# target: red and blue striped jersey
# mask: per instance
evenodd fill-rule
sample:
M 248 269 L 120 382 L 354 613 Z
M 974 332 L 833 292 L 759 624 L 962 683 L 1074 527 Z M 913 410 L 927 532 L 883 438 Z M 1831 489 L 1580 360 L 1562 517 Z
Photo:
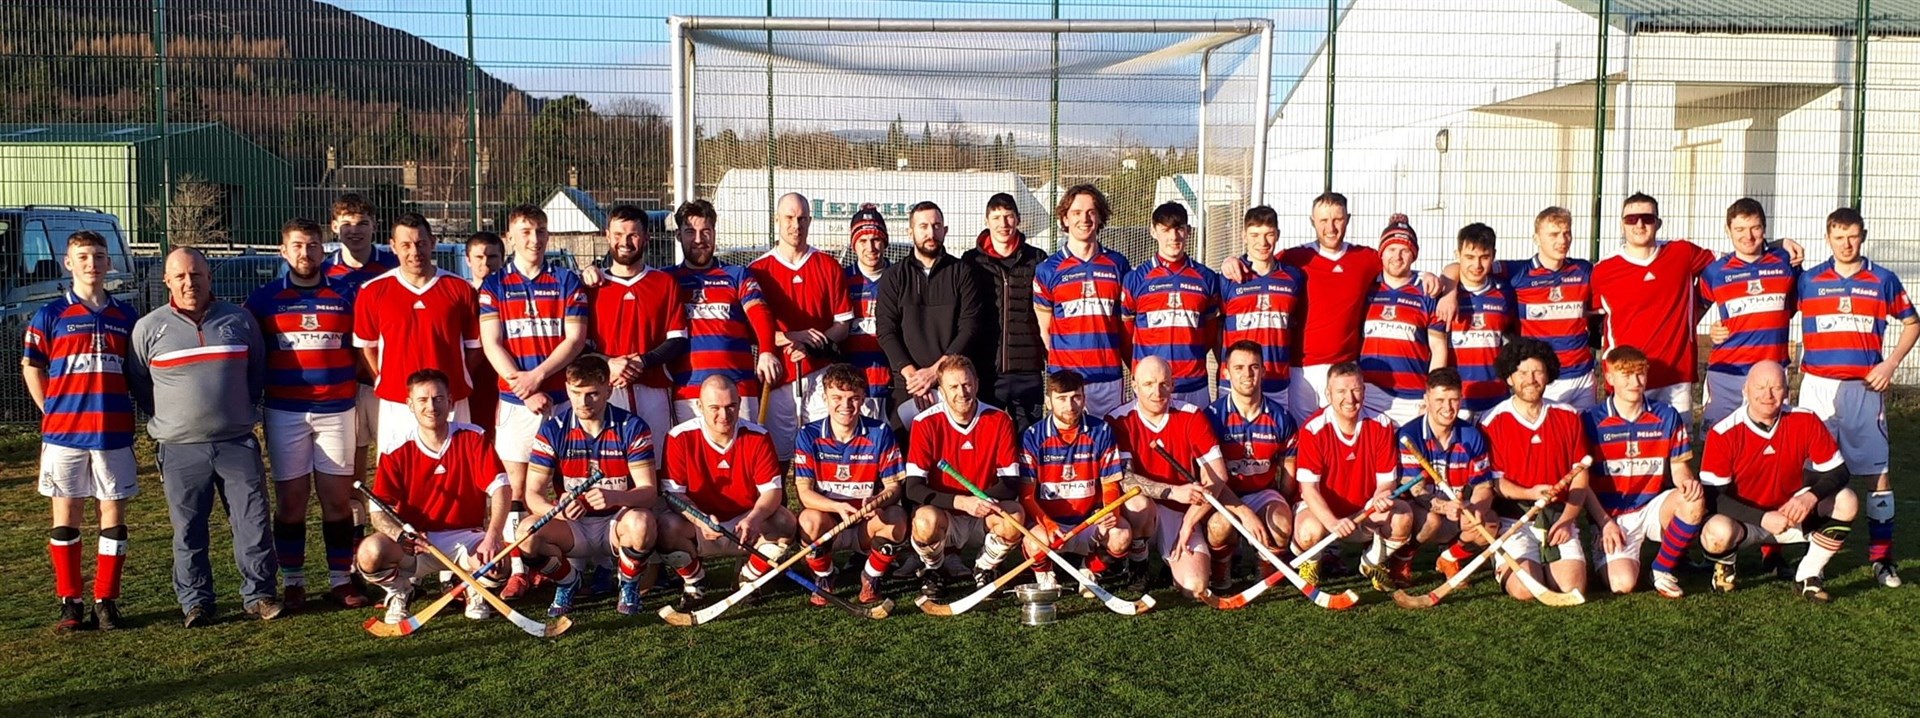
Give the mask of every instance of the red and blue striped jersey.
M 1255 277 L 1249 260 L 1246 279 L 1236 283 L 1221 276 L 1219 293 L 1224 313 L 1220 345 L 1223 349 L 1243 340 L 1252 341 L 1261 346 L 1264 371 L 1261 389 L 1263 393 L 1272 394 L 1287 390 L 1295 347 L 1292 335 L 1296 314 L 1303 303 L 1304 274 L 1293 267 L 1275 260 L 1272 271 Z M 1226 379 L 1224 364 L 1221 368 L 1221 379 Z
M 776 331 L 785 332 L 813 329 L 825 333 L 836 323 L 852 321 L 854 315 L 845 286 L 845 269 L 830 255 L 809 247 L 796 264 L 789 264 L 773 249 L 747 267 L 758 281 Z M 828 365 L 830 360 L 810 354 L 800 361 L 785 360 L 786 372 L 778 386 L 783 386 Z
M 572 270 L 545 268 L 535 277 L 526 277 L 512 262 L 485 278 L 480 286 L 477 299 L 481 321 L 496 320 L 500 322 L 506 348 L 520 372 L 532 370 L 548 359 L 565 339 L 565 326 L 568 321 L 585 322 L 588 316 L 588 301 L 584 286 Z M 557 403 L 565 400 L 564 372 L 555 372 L 538 387 Z M 513 392 L 503 376 L 497 383 L 501 402 L 521 405 L 524 401 Z
M 1129 271 L 1122 280 L 1121 313 L 1129 328 L 1134 363 L 1148 356 L 1159 356 L 1170 364 L 1174 391 L 1181 393 L 1207 390 L 1206 356 L 1214 341 L 1213 333 L 1219 316 L 1218 275 L 1210 269 L 1186 258 L 1174 264 L 1156 255 L 1146 263 Z
M 600 432 L 590 433 L 580 423 L 573 407 L 563 403 L 542 420 L 529 453 L 529 466 L 543 468 L 556 477 L 555 486 L 558 492 L 570 492 L 597 474 L 603 477 L 596 487 L 616 491 L 625 491 L 633 488 L 631 464 L 653 466 L 655 453 L 651 429 L 637 416 L 612 405 L 604 406 Z M 610 507 L 597 511 L 587 511 L 586 516 L 611 516 L 621 511 L 623 507 Z
M 1241 496 L 1268 489 L 1281 490 L 1278 480 L 1286 459 L 1294 456 L 1297 425 L 1283 406 L 1262 396 L 1260 413 L 1250 420 L 1235 406 L 1233 394 L 1229 391 L 1214 401 L 1208 409 L 1211 425 L 1219 440 L 1226 469 L 1228 487 Z M 1299 496 L 1286 496 L 1289 502 L 1298 502 Z
M 1476 290 L 1461 286 L 1457 311 L 1448 333 L 1454 362 L 1463 380 L 1461 409 L 1476 413 L 1488 410 L 1507 397 L 1509 390 L 1504 378 L 1498 375 L 1495 363 L 1507 337 L 1516 333 L 1518 322 L 1515 303 L 1508 287 L 1496 280 Z
M 764 302 L 759 284 L 744 267 L 715 261 L 704 269 L 677 265 L 666 270 L 678 283 L 680 300 L 687 314 L 689 350 L 686 356 L 674 362 L 671 372 L 680 399 L 697 399 L 701 383 L 709 376 L 724 375 L 735 381 L 742 396 L 756 396 L 760 391 L 755 372 L 756 346 L 769 353 L 774 347 L 772 318 Z
M 1090 260 L 1082 260 L 1064 248 L 1047 259 L 1037 268 L 1033 288 L 1033 300 L 1036 307 L 1051 312 L 1052 318 L 1050 327 L 1051 347 L 1048 353 L 1048 370 L 1074 369 L 1091 383 L 1121 380 L 1127 349 L 1125 325 L 1119 313 L 1123 298 L 1123 281 L 1132 268 L 1122 253 L 1103 246 Z
M 1753 365 L 1761 361 L 1774 361 L 1786 366 L 1789 362 L 1789 330 L 1794 310 L 1794 293 L 1797 273 L 1786 250 L 1777 248 L 1764 253 L 1757 261 L 1749 263 L 1731 252 L 1711 262 L 1701 274 L 1700 289 L 1703 298 L 1714 304 L 1718 320 L 1729 333 L 1728 340 L 1710 350 L 1707 370 L 1744 376 Z
M 345 247 L 340 247 L 325 257 L 322 262 L 323 273 L 330 279 L 338 279 L 344 281 L 356 290 L 368 281 L 397 267 L 399 263 L 396 255 L 389 249 L 376 244 L 372 248 L 368 261 L 360 267 L 353 267 L 347 264 L 345 258 L 349 255 Z
M 796 434 L 793 468 L 796 481 L 811 481 L 814 490 L 829 498 L 859 507 L 889 484 L 899 483 L 905 479 L 904 456 L 888 423 L 863 416 L 856 416 L 858 423 L 852 438 L 843 442 L 836 438 L 830 417 L 803 425 Z
M 1426 379 L 1432 357 L 1430 337 L 1433 333 L 1445 333 L 1445 328 L 1434 316 L 1436 303 L 1415 280 L 1396 288 L 1383 281 L 1376 284 L 1366 309 L 1358 364 L 1367 383 L 1397 398 L 1414 399 L 1424 395 Z
M 1609 515 L 1617 516 L 1644 507 L 1668 486 L 1671 461 L 1686 461 L 1692 451 L 1688 422 L 1672 407 L 1662 402 L 1646 401 L 1638 418 L 1629 420 L 1619 414 L 1610 398 L 1585 411 L 1585 429 L 1597 461 L 1589 475 L 1589 486 Z
M 686 312 L 679 299 L 679 287 L 674 278 L 662 271 L 648 267 L 632 277 L 621 277 L 610 272 L 602 273 L 605 281 L 586 290 L 590 304 L 589 340 L 595 351 L 609 357 L 631 356 L 648 352 L 667 340 L 688 337 Z M 637 384 L 662 389 L 672 386 L 665 366 L 650 366 L 640 374 Z
M 1456 419 L 1448 438 L 1444 441 L 1435 436 L 1426 418 L 1420 418 L 1398 429 L 1398 438 L 1411 441 L 1419 451 L 1417 455 L 1408 449 L 1406 440 L 1399 442 L 1400 469 L 1399 474 L 1402 483 L 1421 477 L 1425 472 L 1417 457 L 1424 457 L 1445 483 L 1440 489 L 1448 500 L 1470 500 L 1473 487 L 1492 481 L 1491 447 L 1486 435 L 1479 427 L 1469 422 Z
M 875 331 L 875 306 L 878 296 L 879 275 L 867 276 L 857 263 L 846 266 L 845 281 L 854 317 L 844 344 L 845 354 L 848 362 L 863 372 L 868 384 L 868 397 L 883 398 L 889 396 L 892 379 L 891 368 Z
M 1700 274 L 1715 257 L 1712 252 L 1683 239 L 1659 242 L 1650 258 L 1640 260 L 1623 253 L 1595 264 L 1593 277 L 1596 308 L 1605 314 L 1606 345 L 1610 347 L 1633 346 L 1645 352 L 1649 360 L 1646 386 L 1653 390 L 1697 380 L 1697 337 L 1696 284 Z
M 37 366 L 45 366 L 48 376 L 42 424 L 42 441 L 52 445 L 85 450 L 113 450 L 133 445 L 133 408 L 124 369 L 130 348 L 129 338 L 138 315 L 128 303 L 112 298 L 96 312 L 70 292 L 43 305 L 35 312 L 24 331 L 23 359 Z
M 1297 267 L 1306 279 L 1303 290 L 1302 328 L 1296 335 L 1297 364 L 1304 366 L 1329 365 L 1358 359 L 1362 344 L 1362 332 L 1369 294 L 1378 283 L 1383 268 L 1379 253 L 1373 248 L 1349 244 L 1335 254 L 1326 253 L 1314 242 L 1284 250 L 1279 261 Z
M 1797 287 L 1799 308 L 1802 318 L 1802 370 L 1807 373 L 1837 380 L 1863 380 L 1874 366 L 1883 361 L 1883 344 L 1889 318 L 1905 321 L 1915 319 L 1915 311 L 1897 274 L 1864 258 L 1862 269 L 1850 276 L 1841 276 L 1829 260 L 1802 274 Z
M 354 409 L 358 388 L 355 350 L 352 344 L 354 286 L 343 279 L 323 278 L 317 287 L 300 287 L 284 276 L 254 291 L 244 304 L 262 330 L 267 346 L 267 367 L 264 405 L 268 408 L 282 411 L 327 414 Z
M 1593 265 L 1587 260 L 1566 258 L 1558 271 L 1541 266 L 1537 258 L 1523 260 L 1501 260 L 1495 267 L 1505 276 L 1518 308 L 1517 315 L 1520 335 L 1546 342 L 1555 350 L 1561 367 L 1560 376 L 1564 378 L 1584 376 L 1593 372 L 1595 359 L 1590 345 L 1588 320 L 1593 294 Z
M 1048 518 L 1063 526 L 1073 526 L 1082 522 L 1102 505 L 1102 485 L 1121 481 L 1125 464 L 1111 427 L 1105 420 L 1083 415 L 1081 422 L 1070 431 L 1061 430 L 1051 416 L 1037 422 L 1023 433 L 1021 444 L 1021 477 L 1034 487 L 1034 500 Z

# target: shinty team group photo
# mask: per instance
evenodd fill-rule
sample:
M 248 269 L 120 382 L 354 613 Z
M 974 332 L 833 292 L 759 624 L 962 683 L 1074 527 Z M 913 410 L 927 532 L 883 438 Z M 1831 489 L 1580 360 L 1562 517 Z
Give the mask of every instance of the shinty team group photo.
M 1826 216 L 1823 239 L 1832 259 L 1806 268 L 1799 242 L 1770 241 L 1765 208 L 1748 198 L 1727 206 L 1725 243 L 1662 238 L 1658 199 L 1637 193 L 1619 202 L 1619 253 L 1598 262 L 1571 257 L 1573 213 L 1551 206 L 1533 218 L 1534 256 L 1501 259 L 1494 229 L 1476 222 L 1425 246 L 1452 259 L 1440 273 L 1415 270 L 1424 242 L 1404 215 L 1390 215 L 1373 246 L 1351 241 L 1348 199 L 1329 191 L 1291 220 L 1265 205 L 1244 213 L 1241 251 L 1212 268 L 1190 254 L 1187 209 L 1171 202 L 1152 210 L 1153 256 L 1136 265 L 1100 239 L 1114 208 L 1095 185 L 1065 189 L 1050 218 L 1065 238 L 1056 253 L 1029 244 L 1014 198 L 996 194 L 981 208 L 910 207 L 905 258 L 890 262 L 888 220 L 871 204 L 854 214 L 842 258 L 811 245 L 811 201 L 790 193 L 775 203 L 773 247 L 744 267 L 715 256 L 720 208 L 698 199 L 671 215 L 680 264 L 648 267 L 648 215 L 625 204 L 609 210 L 603 258 L 580 271 L 547 265 L 548 217 L 529 204 L 464 243 L 471 282 L 434 265 L 434 229 L 414 212 L 377 227 L 378 209 L 354 194 L 334 201 L 328 222 L 291 218 L 278 233 L 285 272 L 237 305 L 214 299 L 207 257 L 188 246 L 165 255 L 166 303 L 143 316 L 105 290 L 111 261 L 104 238 L 84 230 L 64 239 L 71 291 L 35 314 L 25 332 L 21 373 L 43 415 L 38 490 L 51 501 L 50 557 L 60 632 L 118 628 L 130 498 L 159 479 L 172 529 L 172 587 L 187 628 L 220 621 L 209 534 L 216 497 L 230 519 L 242 614 L 266 621 L 324 600 L 355 613 L 374 636 L 407 635 L 450 607 L 475 620 L 501 614 L 532 635 L 559 636 L 581 598 L 611 594 L 618 614 L 691 626 L 759 601 L 768 582 L 791 580 L 811 604 L 884 620 L 907 598 L 934 617 L 961 614 L 1015 589 L 1076 592 L 1120 614 L 1141 614 L 1163 598 L 1237 610 L 1283 582 L 1321 609 L 1345 610 L 1366 599 L 1325 585 L 1348 576 L 1403 608 L 1430 608 L 1473 579 L 1491 580 L 1513 599 L 1568 607 L 1603 593 L 1736 591 L 1743 549 L 1800 598 L 1826 604 L 1825 572 L 1863 512 L 1875 582 L 1897 588 L 1884 395 L 1920 330 L 1898 276 L 1865 256 L 1866 220 L 1850 207 Z M 157 448 L 158 478 L 136 476 L 135 408 Z M 983 221 L 971 245 L 955 255 L 944 211 Z M 98 523 L 90 598 L 83 550 L 89 505 Z M 317 504 L 324 566 L 308 560 L 310 504 Z M 1283 249 L 1281 225 L 1310 227 L 1310 240 Z

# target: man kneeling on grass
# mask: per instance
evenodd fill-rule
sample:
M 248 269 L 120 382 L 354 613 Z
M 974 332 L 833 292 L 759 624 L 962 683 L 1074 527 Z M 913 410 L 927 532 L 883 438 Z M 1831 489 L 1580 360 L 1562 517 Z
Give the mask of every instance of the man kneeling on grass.
M 399 623 L 409 616 L 408 602 L 417 575 L 443 568 L 419 542 L 426 541 L 470 570 L 488 562 L 505 544 L 503 538 L 510 501 L 506 471 L 479 426 L 451 421 L 453 406 L 446 375 L 436 369 L 421 369 L 408 376 L 408 408 L 417 422 L 401 441 L 381 455 L 371 493 L 398 515 L 373 512 L 369 519 L 380 532 L 361 541 L 356 564 L 369 583 L 386 590 L 386 623 Z M 481 620 L 491 615 L 491 608 L 476 596 L 468 596 L 466 617 Z M 488 588 L 498 585 L 504 570 L 477 577 Z M 403 522 L 423 532 L 403 541 Z

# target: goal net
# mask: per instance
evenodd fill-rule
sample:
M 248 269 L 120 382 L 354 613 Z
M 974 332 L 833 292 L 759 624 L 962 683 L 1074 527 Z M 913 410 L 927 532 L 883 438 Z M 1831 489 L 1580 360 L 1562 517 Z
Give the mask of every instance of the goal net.
M 1051 251 L 1060 239 L 1051 211 L 1066 188 L 1092 182 L 1110 197 L 1113 213 L 1102 239 L 1137 262 L 1151 256 L 1150 217 L 1155 206 L 1171 200 L 1186 205 L 1194 229 L 1191 252 L 1210 261 L 1238 250 L 1239 218 L 1261 194 L 1265 123 L 1271 83 L 1271 22 L 1264 19 L 1189 21 L 872 20 L 687 17 L 673 19 L 675 200 L 712 199 L 720 213 L 719 248 L 728 255 L 758 254 L 772 242 L 775 199 L 788 191 L 804 194 L 813 204 L 812 243 L 834 252 L 846 248 L 849 216 L 865 202 L 877 205 L 888 220 L 896 252 L 905 251 L 908 207 L 923 200 L 940 204 L 950 229 L 946 247 L 956 254 L 974 245 L 989 197 L 1002 191 L 1014 197 L 1029 241 Z

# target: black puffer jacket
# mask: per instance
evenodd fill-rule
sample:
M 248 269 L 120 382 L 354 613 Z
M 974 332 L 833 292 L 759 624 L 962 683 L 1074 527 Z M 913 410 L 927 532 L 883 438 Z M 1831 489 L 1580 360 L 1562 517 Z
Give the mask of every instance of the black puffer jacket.
M 1046 365 L 1046 351 L 1032 304 L 1032 286 L 1038 266 L 1045 261 L 1048 253 L 1027 243 L 1023 233 L 1015 253 L 1008 257 L 996 257 L 989 250 L 989 233 L 983 230 L 977 238 L 976 247 L 963 255 L 962 260 L 977 270 L 980 293 L 987 303 L 974 352 L 975 361 L 985 371 L 996 374 L 1044 372 Z

